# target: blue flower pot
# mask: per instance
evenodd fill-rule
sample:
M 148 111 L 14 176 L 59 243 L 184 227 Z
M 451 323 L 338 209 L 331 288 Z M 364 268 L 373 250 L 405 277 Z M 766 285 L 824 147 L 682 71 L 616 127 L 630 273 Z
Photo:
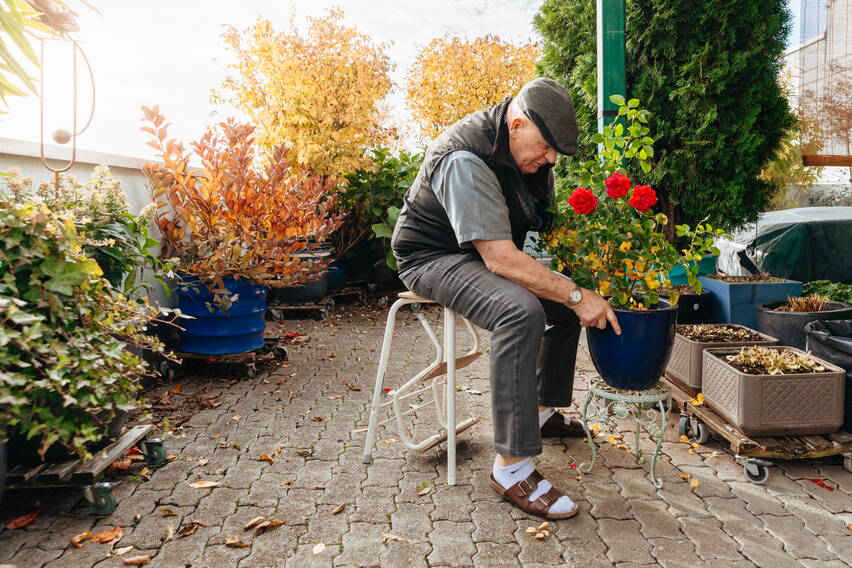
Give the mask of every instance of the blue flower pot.
M 213 295 L 193 277 L 188 277 L 183 279 L 191 288 L 177 290 L 180 310 L 185 314 L 192 316 L 196 319 L 181 319 L 177 323 L 186 330 L 180 333 L 178 350 L 189 353 L 216 355 L 246 352 L 264 346 L 264 337 L 267 288 L 224 277 L 225 288 L 232 294 L 239 294 L 238 300 L 234 302 L 226 313 L 222 311 L 212 303 Z
M 645 390 L 655 385 L 662 375 L 667 364 L 673 347 L 677 317 L 677 307 L 661 303 L 658 308 L 649 310 L 626 310 L 613 308 L 622 330 L 622 335 L 616 335 L 610 324 L 603 330 L 593 327 L 587 328 L 588 346 L 592 360 L 599 374 L 607 384 L 617 389 L 634 390 Z

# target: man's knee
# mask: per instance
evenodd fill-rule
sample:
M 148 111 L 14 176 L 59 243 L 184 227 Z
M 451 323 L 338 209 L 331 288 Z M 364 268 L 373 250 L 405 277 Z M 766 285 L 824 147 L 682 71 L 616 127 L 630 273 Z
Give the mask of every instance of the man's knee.
M 534 331 L 538 331 L 544 329 L 546 319 L 545 312 L 541 304 L 536 297 L 526 290 L 519 290 L 518 293 L 511 295 L 508 300 L 508 304 L 501 319 L 502 323 Z

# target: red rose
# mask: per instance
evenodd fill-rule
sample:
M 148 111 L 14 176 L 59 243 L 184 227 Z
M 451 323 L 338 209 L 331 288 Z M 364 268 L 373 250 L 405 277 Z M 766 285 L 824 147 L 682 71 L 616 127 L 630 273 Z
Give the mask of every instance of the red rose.
M 584 188 L 576 188 L 568 200 L 569 205 L 572 207 L 575 213 L 584 215 L 590 213 L 596 209 L 598 201 L 598 199 L 591 190 Z
M 631 184 L 630 180 L 627 175 L 615 172 L 605 181 L 606 189 L 608 196 L 612 198 L 619 198 L 625 196 L 629 191 Z
M 633 194 L 629 200 L 629 204 L 639 211 L 644 212 L 648 211 L 653 205 L 657 203 L 657 196 L 655 191 L 650 186 L 642 185 L 636 185 L 634 189 Z

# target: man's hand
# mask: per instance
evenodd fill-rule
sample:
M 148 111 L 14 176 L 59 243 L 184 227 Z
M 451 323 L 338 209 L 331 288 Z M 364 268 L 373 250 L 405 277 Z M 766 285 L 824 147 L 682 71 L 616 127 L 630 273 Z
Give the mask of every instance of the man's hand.
M 580 320 L 582 327 L 594 326 L 600 329 L 605 329 L 608 321 L 612 326 L 617 335 L 621 335 L 621 329 L 614 312 L 606 300 L 592 291 L 587 289 L 582 289 L 583 295 L 583 299 L 577 304 L 571 307 Z

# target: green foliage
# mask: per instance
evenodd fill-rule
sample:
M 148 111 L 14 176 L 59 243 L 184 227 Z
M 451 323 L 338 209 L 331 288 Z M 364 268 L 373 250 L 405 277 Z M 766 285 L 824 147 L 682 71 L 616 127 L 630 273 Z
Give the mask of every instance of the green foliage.
M 695 224 L 706 217 L 715 226 L 729 228 L 754 219 L 766 207 L 777 188 L 759 177 L 762 168 L 772 159 L 785 133 L 796 123 L 777 81 L 791 21 L 785 0 L 745 0 L 738 2 L 683 2 L 679 0 L 626 0 L 626 88 L 631 97 L 639 97 L 651 113 L 656 139 L 654 156 L 649 159 L 651 169 L 644 179 L 658 191 L 661 209 L 675 222 Z M 558 80 L 568 88 L 574 100 L 580 131 L 580 160 L 588 160 L 594 153 L 592 138 L 596 131 L 595 3 L 588 0 L 545 0 L 533 23 L 545 39 L 538 73 Z M 556 169 L 563 185 L 569 185 L 565 164 Z M 627 168 L 631 176 L 642 172 L 634 165 Z
M 852 305 L 852 284 L 846 284 L 824 280 L 818 280 L 809 282 L 804 284 L 802 294 L 804 296 L 824 296 L 833 301 L 843 302 Z
M 396 263 L 389 245 L 390 238 L 402 207 L 405 193 L 414 181 L 422 161 L 422 154 L 402 151 L 395 154 L 388 148 L 378 148 L 371 151 L 375 168 L 359 170 L 344 176 L 346 184 L 339 192 L 337 205 L 339 209 L 349 214 L 334 239 L 337 257 L 342 257 L 357 244 L 372 235 L 380 247 L 387 266 L 396 271 Z
M 87 455 L 87 444 L 101 439 L 116 410 L 132 408 L 136 402 L 136 376 L 146 373 L 144 364 L 124 346 L 128 343 L 161 350 L 159 343 L 143 334 L 143 327 L 152 317 L 153 309 L 129 300 L 103 279 L 97 263 L 84 254 L 82 237 L 77 231 L 72 218 L 52 212 L 41 202 L 13 202 L 0 196 L 0 334 L 0 440 L 12 431 L 27 438 L 41 437 L 41 453 L 55 442 L 60 442 L 81 455 Z

